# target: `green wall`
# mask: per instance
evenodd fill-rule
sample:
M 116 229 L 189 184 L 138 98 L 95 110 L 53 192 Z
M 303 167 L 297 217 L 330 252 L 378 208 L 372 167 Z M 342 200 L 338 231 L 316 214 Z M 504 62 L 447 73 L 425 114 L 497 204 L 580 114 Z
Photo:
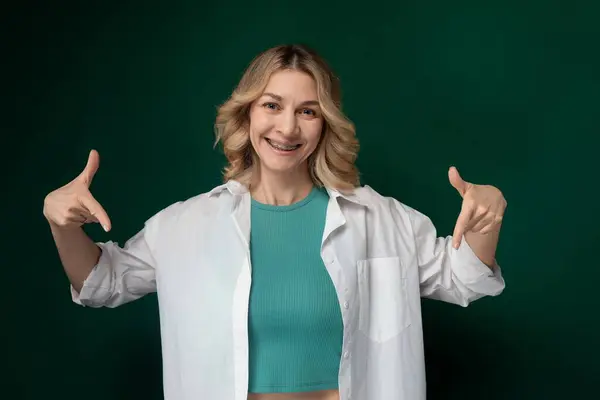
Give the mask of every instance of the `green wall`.
M 4 319 L 3 389 L 10 399 L 162 399 L 160 344 L 155 295 L 114 310 L 84 309 L 74 305 L 41 208 L 45 194 L 73 178 L 84 167 L 90 147 L 100 150 L 101 166 L 91 189 L 114 221 L 111 234 L 90 228 L 93 239 L 124 241 L 139 229 L 146 218 L 170 203 L 206 191 L 219 183 L 223 157 L 219 150 L 212 150 L 215 107 L 226 98 L 251 58 L 261 50 L 280 43 L 303 42 L 316 48 L 326 57 L 342 79 L 346 112 L 355 121 L 362 146 L 359 161 L 363 182 L 430 215 L 442 235 L 451 234 L 461 200 L 446 178 L 449 165 L 457 165 L 466 180 L 500 186 L 509 202 L 498 254 L 507 282 L 507 290 L 498 298 L 480 300 L 467 309 L 437 302 L 423 301 L 429 399 L 550 399 L 579 398 L 588 393 L 599 370 L 597 286 L 600 275 L 598 252 L 598 168 L 600 92 L 600 7 L 593 1 L 399 1 L 386 4 L 349 1 L 295 3 L 230 1 L 225 3 L 134 1 L 18 2 L 19 8 L 5 9 L 2 13 L 3 120 L 2 125 L 3 206 L 2 240 Z

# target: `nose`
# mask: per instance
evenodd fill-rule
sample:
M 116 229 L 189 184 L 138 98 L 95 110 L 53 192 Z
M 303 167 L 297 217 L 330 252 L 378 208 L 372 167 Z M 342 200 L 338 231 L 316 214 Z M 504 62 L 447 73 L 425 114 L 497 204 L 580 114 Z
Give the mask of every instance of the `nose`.
M 296 117 L 296 113 L 292 111 L 288 112 L 280 113 L 277 127 L 277 131 L 281 134 L 285 136 L 293 136 L 297 134 L 298 126 Z

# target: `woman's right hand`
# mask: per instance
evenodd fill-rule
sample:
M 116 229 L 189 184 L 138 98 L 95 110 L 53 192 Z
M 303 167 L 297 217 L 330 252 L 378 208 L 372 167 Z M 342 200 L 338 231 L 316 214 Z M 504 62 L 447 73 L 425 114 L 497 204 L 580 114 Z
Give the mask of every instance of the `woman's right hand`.
M 86 223 L 100 223 L 104 230 L 108 232 L 111 228 L 111 222 L 106 212 L 99 202 L 94 198 L 89 190 L 93 178 L 99 167 L 99 153 L 95 150 L 91 150 L 88 158 L 87 165 L 80 175 L 66 185 L 49 193 L 46 197 L 44 201 L 43 213 L 49 223 L 57 227 L 67 229 L 80 227 Z

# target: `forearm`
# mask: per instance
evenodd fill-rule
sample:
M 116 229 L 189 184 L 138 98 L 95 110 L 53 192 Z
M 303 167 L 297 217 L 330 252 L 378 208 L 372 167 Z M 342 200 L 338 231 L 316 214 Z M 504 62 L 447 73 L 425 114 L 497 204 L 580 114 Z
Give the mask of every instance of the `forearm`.
M 482 234 L 470 231 L 466 232 L 464 238 L 473 251 L 481 261 L 491 268 L 494 264 L 497 246 L 499 239 L 499 229 L 497 230 L 486 234 Z
M 82 289 L 83 283 L 98 262 L 101 252 L 100 248 L 92 241 L 82 228 L 61 228 L 50 222 L 51 231 L 64 269 L 74 289 L 78 292 Z

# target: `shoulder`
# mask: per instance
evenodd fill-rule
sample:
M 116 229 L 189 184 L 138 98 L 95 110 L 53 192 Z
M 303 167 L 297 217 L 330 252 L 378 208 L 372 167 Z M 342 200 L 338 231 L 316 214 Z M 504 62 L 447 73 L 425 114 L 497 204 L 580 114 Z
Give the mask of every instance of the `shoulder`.
M 213 217 L 223 215 L 223 212 L 231 211 L 235 198 L 235 194 L 241 194 L 243 189 L 238 186 L 237 182 L 233 183 L 228 183 L 217 186 L 206 192 L 200 193 L 194 196 L 179 201 L 169 205 L 159 211 L 146 221 L 146 225 L 163 225 L 165 224 L 196 220 L 208 217 Z M 237 189 L 240 193 L 235 193 Z
M 353 193 L 349 195 L 357 199 L 358 202 L 364 205 L 374 212 L 384 212 L 394 210 L 397 212 L 406 213 L 413 211 L 413 208 L 405 204 L 399 200 L 391 196 L 380 193 L 370 186 L 366 185 L 354 189 Z
M 382 193 L 367 185 L 354 188 L 354 191 L 349 196 L 367 208 L 367 218 L 383 223 L 392 223 L 398 227 L 409 229 L 415 224 L 419 224 L 426 216 L 421 213 L 411 206 L 394 197 Z

